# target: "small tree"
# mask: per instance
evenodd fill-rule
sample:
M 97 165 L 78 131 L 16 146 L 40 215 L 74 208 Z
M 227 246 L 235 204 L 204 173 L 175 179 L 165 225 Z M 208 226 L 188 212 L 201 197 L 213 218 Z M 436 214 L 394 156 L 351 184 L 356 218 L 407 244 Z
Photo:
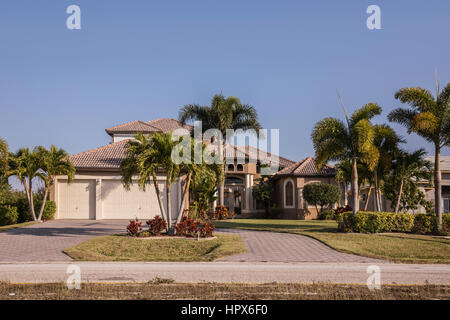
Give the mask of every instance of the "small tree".
M 258 183 L 253 187 L 253 191 L 252 192 L 253 196 L 256 200 L 261 202 L 265 204 L 264 205 L 266 215 L 269 215 L 270 207 L 272 201 L 273 195 L 273 180 L 271 176 L 263 176 L 257 180 Z
M 321 183 L 312 183 L 305 186 L 303 190 L 303 195 L 305 200 L 310 204 L 314 205 L 318 213 L 323 211 L 323 207 L 329 207 L 338 202 L 341 196 L 341 192 L 338 186 L 329 184 Z M 318 210 L 318 206 L 320 206 L 320 211 Z

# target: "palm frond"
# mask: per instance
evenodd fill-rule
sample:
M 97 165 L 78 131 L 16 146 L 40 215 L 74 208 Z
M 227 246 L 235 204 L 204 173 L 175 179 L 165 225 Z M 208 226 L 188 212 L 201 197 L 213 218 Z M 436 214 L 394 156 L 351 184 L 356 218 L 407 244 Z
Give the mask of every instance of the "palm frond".
M 411 88 L 403 88 L 395 93 L 395 98 L 399 100 L 403 103 L 407 103 L 408 104 L 415 109 L 420 112 L 430 112 L 435 111 L 436 103 L 432 94 L 429 90 L 418 87 Z
M 350 125 L 353 126 L 361 120 L 364 119 L 371 120 L 374 116 L 379 115 L 381 114 L 382 110 L 382 108 L 375 103 L 369 103 L 356 110 L 352 115 L 350 119 Z

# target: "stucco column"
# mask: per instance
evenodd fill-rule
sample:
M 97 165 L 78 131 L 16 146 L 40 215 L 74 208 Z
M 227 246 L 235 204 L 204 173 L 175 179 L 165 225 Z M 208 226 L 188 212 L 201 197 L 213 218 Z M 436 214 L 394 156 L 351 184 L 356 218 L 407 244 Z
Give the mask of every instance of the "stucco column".
M 102 195 L 102 179 L 97 178 L 95 182 L 95 189 L 96 205 L 95 216 L 95 220 L 99 220 L 103 218 L 103 214 Z
M 253 182 L 253 175 L 249 175 L 249 182 L 248 195 L 248 199 L 249 205 L 248 210 L 253 210 L 253 198 L 252 194 Z
M 245 187 L 244 191 L 245 191 L 244 205 L 245 211 L 249 211 L 249 197 L 250 193 L 249 189 L 250 185 L 250 176 L 251 175 L 247 174 L 245 176 Z

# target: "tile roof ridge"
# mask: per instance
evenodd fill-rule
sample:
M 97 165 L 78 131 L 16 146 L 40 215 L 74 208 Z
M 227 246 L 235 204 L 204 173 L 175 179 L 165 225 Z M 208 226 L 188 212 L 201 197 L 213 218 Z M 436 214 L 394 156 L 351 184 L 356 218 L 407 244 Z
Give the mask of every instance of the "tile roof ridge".
M 127 139 L 117 142 L 109 143 L 109 144 L 98 147 L 82 152 L 75 154 L 69 156 L 69 158 L 77 156 L 79 156 L 87 154 L 98 151 L 105 148 L 118 145 L 123 144 L 126 142 L 133 140 L 131 139 Z

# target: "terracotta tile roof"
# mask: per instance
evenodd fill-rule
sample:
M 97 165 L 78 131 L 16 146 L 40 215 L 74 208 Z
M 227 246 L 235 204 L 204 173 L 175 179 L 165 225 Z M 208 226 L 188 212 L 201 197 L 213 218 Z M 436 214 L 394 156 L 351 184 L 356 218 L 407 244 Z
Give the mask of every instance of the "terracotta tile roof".
M 327 163 L 320 172 L 318 171 L 313 157 L 309 157 L 301 161 L 293 164 L 283 169 L 276 173 L 277 176 L 287 176 L 285 175 L 294 176 L 334 176 L 336 172 L 335 167 Z
M 130 140 L 124 140 L 122 141 L 103 146 L 84 152 L 80 153 L 70 156 L 70 160 L 77 169 L 89 168 L 90 169 L 116 169 L 120 168 L 120 164 L 122 160 L 126 157 L 125 150 L 125 145 Z
M 144 133 L 155 132 L 161 132 L 161 130 L 157 127 L 151 125 L 151 124 L 142 121 L 136 120 L 138 121 L 134 121 L 106 129 L 107 134 L 120 133 L 135 133 L 140 132 Z
M 192 126 L 187 124 L 183 124 L 179 121 L 175 119 L 169 118 L 161 118 L 163 119 L 158 119 L 146 122 L 148 124 L 159 129 L 161 131 L 165 133 L 171 132 L 179 128 L 184 128 L 190 131 L 194 128 Z

